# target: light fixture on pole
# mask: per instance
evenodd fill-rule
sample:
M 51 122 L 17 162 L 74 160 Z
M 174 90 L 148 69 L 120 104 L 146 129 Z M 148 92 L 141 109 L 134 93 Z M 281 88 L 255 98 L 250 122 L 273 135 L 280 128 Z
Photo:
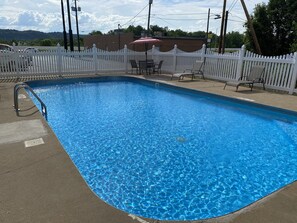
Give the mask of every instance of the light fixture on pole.
M 219 14 L 215 14 L 216 17 L 213 19 L 217 20 L 215 19 L 221 19 L 221 16 Z
M 80 51 L 80 39 L 79 34 L 78 19 L 78 11 L 81 11 L 81 7 L 77 7 L 77 0 L 74 0 L 74 2 L 75 6 L 70 8 L 73 10 L 71 11 L 75 11 L 76 23 L 77 37 L 78 47 L 78 51 Z

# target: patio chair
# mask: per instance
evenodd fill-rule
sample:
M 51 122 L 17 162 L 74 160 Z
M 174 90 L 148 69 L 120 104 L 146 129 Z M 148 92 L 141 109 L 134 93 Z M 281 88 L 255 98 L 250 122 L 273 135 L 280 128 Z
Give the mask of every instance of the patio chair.
M 136 60 L 130 60 L 130 62 L 132 70 L 132 75 L 133 73 L 133 69 L 137 70 L 136 71 L 136 74 L 139 74 L 139 68 L 137 64 Z
M 263 78 L 263 76 L 265 68 L 264 66 L 253 66 L 248 76 L 243 76 L 237 81 L 226 82 L 224 87 L 224 91 L 227 85 L 228 85 L 236 87 L 236 91 L 238 91 L 238 87 L 242 85 L 248 85 L 250 86 L 252 92 L 253 86 L 256 83 L 261 83 L 263 86 L 264 91 L 265 89 L 265 82 Z
M 178 79 L 179 81 L 183 79 L 185 77 L 191 77 L 192 81 L 197 75 L 200 75 L 204 80 L 204 75 L 203 71 L 204 61 L 197 61 L 193 64 L 193 68 L 191 69 L 187 69 L 182 73 L 178 73 L 172 74 L 171 81 L 173 78 L 174 77 L 178 77 Z
M 157 73 L 160 74 L 161 74 L 161 70 L 163 62 L 163 60 L 161 60 L 161 62 L 160 60 L 158 64 L 155 64 L 153 71 L 153 73 L 159 72 Z

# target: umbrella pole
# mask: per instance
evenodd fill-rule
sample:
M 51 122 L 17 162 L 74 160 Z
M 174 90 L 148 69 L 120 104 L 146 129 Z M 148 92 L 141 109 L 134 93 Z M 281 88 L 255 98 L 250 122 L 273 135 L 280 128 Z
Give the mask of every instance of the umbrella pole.
M 147 60 L 147 55 L 148 45 L 149 44 L 145 43 L 145 50 L 146 64 L 145 62 L 146 66 L 145 64 L 146 68 L 146 75 L 148 73 L 148 69 L 147 71 L 148 67 Z
M 149 44 L 145 43 L 145 51 L 146 61 L 147 63 L 147 55 L 148 45 Z

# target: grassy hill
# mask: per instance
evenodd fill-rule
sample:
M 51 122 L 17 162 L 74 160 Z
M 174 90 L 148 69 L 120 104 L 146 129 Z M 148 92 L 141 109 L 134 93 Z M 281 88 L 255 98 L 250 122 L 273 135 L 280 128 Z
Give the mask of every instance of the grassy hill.
M 0 29 L 0 40 L 9 41 L 24 41 L 28 40 L 47 39 L 63 39 L 63 33 L 61 32 L 56 32 L 46 33 L 38 31 L 31 30 L 21 31 L 9 29 Z

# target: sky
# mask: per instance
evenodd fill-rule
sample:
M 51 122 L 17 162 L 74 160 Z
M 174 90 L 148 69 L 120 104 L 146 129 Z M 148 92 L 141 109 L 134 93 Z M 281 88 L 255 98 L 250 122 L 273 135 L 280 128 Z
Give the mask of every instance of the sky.
M 77 0 L 77 5 L 82 8 L 78 15 L 79 33 L 84 34 L 88 34 L 94 30 L 106 33 L 119 27 L 126 28 L 130 25 L 147 27 L 149 7 L 149 0 Z M 216 14 L 222 14 L 223 0 L 153 0 L 151 7 L 151 15 L 150 24 L 162 27 L 167 27 L 171 30 L 180 29 L 189 32 L 202 31 L 206 31 L 208 10 L 210 7 L 210 15 L 209 30 L 215 33 L 220 33 L 220 19 L 214 19 Z M 0 29 L 35 30 L 45 32 L 62 32 L 63 30 L 61 7 L 61 0 L 0 0 Z M 227 6 L 226 8 L 229 12 L 229 16 L 227 32 L 236 31 L 243 33 L 245 29 L 243 25 L 246 19 L 240 0 L 227 0 Z M 268 0 L 245 0 L 246 5 L 250 14 L 252 14 L 256 4 L 264 3 L 268 4 Z M 71 25 L 73 33 L 76 33 L 76 26 L 75 13 L 71 11 Z M 63 0 L 64 5 L 67 33 L 69 29 L 66 0 Z M 74 0 L 69 0 L 70 6 L 74 6 Z

